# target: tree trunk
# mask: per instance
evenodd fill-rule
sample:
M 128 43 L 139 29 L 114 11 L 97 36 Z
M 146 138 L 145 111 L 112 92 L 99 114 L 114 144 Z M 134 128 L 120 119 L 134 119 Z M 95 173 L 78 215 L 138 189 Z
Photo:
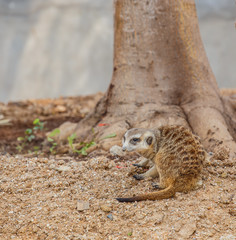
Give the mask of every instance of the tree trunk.
M 87 136 L 93 127 L 98 133 L 97 138 L 100 139 L 111 133 L 116 133 L 118 137 L 100 141 L 106 149 L 121 139 L 121 135 L 129 128 L 134 127 L 155 128 L 167 124 L 179 124 L 190 127 L 192 131 L 200 136 L 205 147 L 209 150 L 222 143 L 230 148 L 232 152 L 236 151 L 235 138 L 236 140 L 235 124 L 226 113 L 224 103 L 221 98 L 218 87 L 207 58 L 200 35 L 194 0 L 147 0 L 143 1 L 129 0 L 116 0 L 114 22 L 115 33 L 114 42 L 114 65 L 113 76 L 109 88 L 92 113 L 78 124 L 75 130 L 78 136 Z M 98 123 L 110 124 L 103 127 L 97 127 Z M 232 108 L 226 112 L 232 112 Z

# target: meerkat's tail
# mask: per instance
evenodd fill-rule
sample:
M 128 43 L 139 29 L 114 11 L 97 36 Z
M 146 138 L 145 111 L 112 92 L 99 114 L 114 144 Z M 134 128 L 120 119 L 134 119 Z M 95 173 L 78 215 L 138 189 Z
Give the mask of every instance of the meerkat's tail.
M 175 194 L 175 189 L 173 185 L 170 185 L 170 186 L 162 190 L 156 192 L 150 193 L 145 194 L 137 196 L 125 198 L 115 198 L 120 202 L 131 202 L 147 200 L 158 200 L 170 198 L 174 196 Z

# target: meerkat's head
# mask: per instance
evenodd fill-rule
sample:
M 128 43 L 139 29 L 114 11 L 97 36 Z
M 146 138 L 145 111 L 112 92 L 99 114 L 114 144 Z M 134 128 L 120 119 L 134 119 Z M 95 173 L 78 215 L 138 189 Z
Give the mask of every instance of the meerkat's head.
M 122 150 L 125 151 L 140 151 L 148 149 L 156 142 L 156 138 L 154 132 L 151 130 L 134 128 L 129 130 L 124 134 L 122 141 Z

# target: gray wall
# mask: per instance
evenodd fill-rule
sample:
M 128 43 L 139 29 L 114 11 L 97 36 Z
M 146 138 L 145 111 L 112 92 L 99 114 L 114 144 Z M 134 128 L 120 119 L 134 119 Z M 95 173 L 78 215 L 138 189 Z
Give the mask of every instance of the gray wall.
M 217 80 L 219 87 L 224 88 L 236 88 L 236 40 L 235 17 L 235 11 L 236 9 L 235 0 L 195 0 L 197 7 L 197 11 L 199 18 L 199 22 L 200 30 L 203 42 L 213 71 Z
M 0 0 L 0 97 L 0 101 L 8 101 L 31 98 L 40 98 L 87 94 L 99 91 L 105 91 L 111 79 L 113 55 L 113 0 Z M 200 20 L 200 29 L 208 56 L 220 87 L 236 87 L 236 69 L 234 65 L 236 54 L 236 38 L 234 26 L 234 11 L 235 5 L 233 0 L 196 0 L 197 7 Z

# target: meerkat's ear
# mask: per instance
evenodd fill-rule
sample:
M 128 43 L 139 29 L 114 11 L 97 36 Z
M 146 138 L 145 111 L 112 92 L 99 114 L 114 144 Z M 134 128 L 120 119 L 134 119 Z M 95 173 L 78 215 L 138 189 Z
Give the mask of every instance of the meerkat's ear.
M 147 144 L 150 145 L 151 145 L 153 141 L 153 137 L 151 136 L 149 136 L 146 140 Z

